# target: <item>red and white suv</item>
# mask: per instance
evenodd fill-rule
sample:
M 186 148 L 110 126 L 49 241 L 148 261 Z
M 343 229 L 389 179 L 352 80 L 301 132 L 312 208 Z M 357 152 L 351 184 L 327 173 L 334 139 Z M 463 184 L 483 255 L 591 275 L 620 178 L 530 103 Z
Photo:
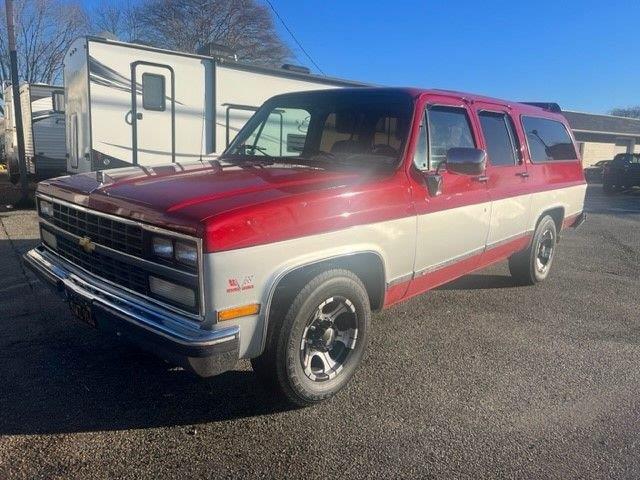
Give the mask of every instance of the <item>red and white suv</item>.
M 239 358 L 251 358 L 255 371 L 296 404 L 305 405 L 324 400 L 344 387 L 358 366 L 371 333 L 370 312 L 389 306 L 492 263 L 508 258 L 512 275 L 523 284 L 535 284 L 549 275 L 561 229 L 581 223 L 586 185 L 575 145 L 565 119 L 552 109 L 445 91 L 408 89 L 367 89 L 361 88 L 287 94 L 271 98 L 257 112 L 218 161 L 148 168 L 136 167 L 65 177 L 39 183 L 38 198 L 42 244 L 25 255 L 27 264 L 68 299 L 75 314 L 86 322 L 128 337 L 204 377 L 232 368 Z

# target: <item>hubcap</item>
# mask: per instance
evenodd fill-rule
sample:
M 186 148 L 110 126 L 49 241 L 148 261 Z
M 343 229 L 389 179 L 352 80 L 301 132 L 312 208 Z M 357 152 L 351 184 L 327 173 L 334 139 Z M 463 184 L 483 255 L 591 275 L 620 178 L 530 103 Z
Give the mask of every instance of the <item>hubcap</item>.
M 335 296 L 325 300 L 319 305 L 311 316 L 303 333 L 300 348 L 300 361 L 305 374 L 310 380 L 318 382 L 327 381 L 337 376 L 350 359 L 357 340 L 357 316 L 355 307 L 349 299 L 339 296 Z
M 551 263 L 552 258 L 555 245 L 555 240 L 553 232 L 550 228 L 544 231 L 539 240 L 537 248 L 536 261 L 536 268 L 539 273 L 545 273 L 548 269 Z

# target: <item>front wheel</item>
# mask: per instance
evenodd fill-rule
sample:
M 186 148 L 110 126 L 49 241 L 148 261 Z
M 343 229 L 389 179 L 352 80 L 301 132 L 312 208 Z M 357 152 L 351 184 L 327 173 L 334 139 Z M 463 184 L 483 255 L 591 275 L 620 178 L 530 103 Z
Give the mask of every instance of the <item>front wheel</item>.
M 348 270 L 334 269 L 319 274 L 306 284 L 291 303 L 283 319 L 271 318 L 264 353 L 259 357 L 251 360 L 254 370 L 269 386 L 273 387 L 289 401 L 297 406 L 308 406 L 330 398 L 346 385 L 360 364 L 366 347 L 371 315 L 369 300 L 366 290 L 360 279 Z
M 510 272 L 514 279 L 522 284 L 531 285 L 538 283 L 545 280 L 549 274 L 551 268 L 555 253 L 557 241 L 557 231 L 555 222 L 551 216 L 547 215 L 541 219 L 536 228 L 531 244 L 526 250 L 512 255 L 509 259 L 509 266 Z

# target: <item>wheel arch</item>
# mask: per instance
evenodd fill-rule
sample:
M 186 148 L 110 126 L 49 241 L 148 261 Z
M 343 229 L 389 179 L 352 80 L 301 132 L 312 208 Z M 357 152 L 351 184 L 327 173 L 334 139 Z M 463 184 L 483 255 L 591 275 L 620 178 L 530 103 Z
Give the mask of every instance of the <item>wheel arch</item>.
M 324 271 L 336 268 L 346 269 L 354 273 L 363 283 L 369 297 L 372 311 L 379 310 L 383 308 L 386 289 L 386 266 L 382 255 L 378 252 L 370 250 L 347 253 L 314 260 L 304 264 L 294 266 L 281 272 L 276 276 L 268 290 L 263 317 L 261 351 L 264 350 L 270 318 L 274 314 L 278 314 L 277 309 L 279 305 L 290 303 L 297 294 L 311 278 Z

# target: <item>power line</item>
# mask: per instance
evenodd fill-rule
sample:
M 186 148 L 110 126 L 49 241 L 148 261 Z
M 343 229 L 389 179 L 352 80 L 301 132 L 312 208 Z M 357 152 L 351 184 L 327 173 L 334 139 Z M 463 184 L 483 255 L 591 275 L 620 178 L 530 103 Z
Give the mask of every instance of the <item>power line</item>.
M 283 26 L 301 50 L 306 56 L 322 75 L 326 76 L 326 74 L 313 59 L 298 40 L 294 34 L 274 7 L 270 0 L 265 0 L 266 2 L 279 20 Z

